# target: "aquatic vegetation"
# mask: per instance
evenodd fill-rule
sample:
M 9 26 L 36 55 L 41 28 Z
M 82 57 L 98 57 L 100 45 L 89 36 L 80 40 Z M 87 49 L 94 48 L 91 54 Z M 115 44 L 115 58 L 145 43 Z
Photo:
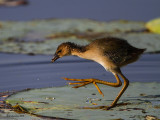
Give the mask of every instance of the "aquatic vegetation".
M 106 118 L 111 119 L 115 119 L 119 118 L 126 119 L 131 118 L 136 119 L 143 118 L 141 119 L 153 117 L 156 118 L 160 118 L 159 108 L 160 102 L 159 103 L 160 94 L 159 96 L 160 91 L 159 86 L 160 88 L 160 83 L 131 83 L 130 88 L 126 92 L 120 102 L 119 102 L 117 107 L 107 111 L 102 109 L 101 110 L 101 106 L 108 105 L 110 104 L 116 95 L 116 92 L 110 93 L 114 88 L 106 87 L 101 86 L 106 95 L 103 97 L 96 91 L 92 85 L 91 85 L 86 88 L 80 88 L 77 90 L 73 90 L 73 88 L 67 86 L 61 87 L 57 87 L 37 89 L 33 89 L 15 93 L 7 98 L 5 101 L 13 107 L 12 109 L 16 112 L 23 113 L 27 113 L 32 115 L 41 116 L 53 117 L 71 119 L 78 119 L 80 116 L 84 120 L 91 120 L 96 118 L 98 119 L 105 120 Z
M 143 48 L 147 48 L 147 52 L 155 52 L 160 51 L 160 35 L 158 34 L 148 32 L 145 26 L 145 23 L 143 22 L 127 21 L 123 20 L 106 22 L 100 22 L 92 20 L 86 19 L 50 19 L 48 20 L 36 20 L 24 22 L 17 21 L 0 21 L 0 52 L 17 53 L 32 54 L 53 54 L 55 51 L 57 46 L 63 42 L 70 41 L 70 42 L 74 42 L 78 44 L 85 45 L 89 43 L 93 40 L 100 37 L 113 36 L 120 37 L 128 40 L 129 42 L 130 43 L 136 47 Z
M 151 32 L 160 34 L 160 18 L 155 18 L 157 19 L 150 20 L 150 21 L 146 23 L 146 26 Z

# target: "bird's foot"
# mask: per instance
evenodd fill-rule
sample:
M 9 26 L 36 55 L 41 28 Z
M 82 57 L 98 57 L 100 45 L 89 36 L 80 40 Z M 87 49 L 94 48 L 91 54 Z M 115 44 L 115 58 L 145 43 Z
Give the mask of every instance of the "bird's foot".
M 112 106 L 96 106 L 92 107 L 81 107 L 81 109 L 96 109 L 109 110 L 114 107 Z
M 101 109 L 105 110 L 109 110 L 115 106 L 101 106 Z
M 77 85 L 72 88 L 78 88 L 89 84 L 92 83 L 94 84 L 98 91 L 103 97 L 104 95 L 96 83 L 96 79 L 90 78 L 92 79 L 75 79 L 67 78 L 63 78 L 63 79 L 71 81 L 79 81 L 77 82 L 73 82 L 75 83 L 69 82 L 69 85 Z

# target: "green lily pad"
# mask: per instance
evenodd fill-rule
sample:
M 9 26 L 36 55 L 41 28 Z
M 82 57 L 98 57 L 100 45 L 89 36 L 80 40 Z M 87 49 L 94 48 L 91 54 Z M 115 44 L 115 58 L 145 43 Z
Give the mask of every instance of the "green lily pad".
M 160 99 L 160 83 L 131 83 L 129 87 L 120 100 L 117 107 L 110 109 L 112 110 L 94 109 L 100 106 L 105 106 L 110 105 L 120 90 L 120 88 L 114 88 L 102 85 L 99 85 L 105 96 L 103 97 L 97 92 L 96 88 L 91 85 L 86 86 L 88 87 L 83 87 L 76 89 L 72 88 L 68 86 L 38 89 L 34 89 L 27 91 L 19 92 L 10 96 L 5 101 L 13 106 L 18 105 L 26 110 L 30 114 L 32 115 L 51 117 L 71 119 L 79 119 L 88 120 L 99 119 L 103 120 L 110 119 L 116 119 L 120 118 L 123 119 L 127 119 L 132 117 L 135 119 L 140 119 L 138 118 L 144 119 L 146 115 L 156 116 L 156 118 L 160 118 L 160 109 L 156 106 L 160 105 L 159 97 Z
M 100 37 L 115 36 L 122 38 L 124 38 L 129 41 L 131 41 L 130 43 L 136 47 L 143 48 L 147 48 L 147 52 L 155 52 L 160 51 L 160 34 L 157 34 L 146 32 L 145 22 L 127 21 L 123 20 L 107 22 L 100 22 L 92 20 L 84 19 L 51 19 L 49 20 L 38 20 L 23 22 L 17 21 L 0 21 L 0 52 L 16 53 L 33 54 L 53 54 L 55 51 L 58 45 L 64 42 L 68 41 L 73 42 L 77 44 L 84 45 L 88 44 L 95 39 Z
M 157 19 L 154 19 L 146 23 L 146 27 L 151 31 L 155 33 L 156 33 L 160 34 L 160 18 L 155 18 Z

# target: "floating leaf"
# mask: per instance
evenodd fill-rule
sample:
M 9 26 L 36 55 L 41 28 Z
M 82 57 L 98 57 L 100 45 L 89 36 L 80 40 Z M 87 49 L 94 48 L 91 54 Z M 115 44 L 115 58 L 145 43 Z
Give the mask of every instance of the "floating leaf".
M 102 22 L 85 19 L 52 19 L 48 20 L 38 20 L 23 22 L 17 21 L 0 21 L 0 52 L 17 53 L 21 53 L 33 55 L 36 54 L 52 54 L 56 51 L 57 46 L 63 42 L 73 42 L 77 44 L 84 45 L 88 44 L 95 39 L 101 37 L 114 36 L 126 39 L 126 40 L 131 41 L 130 43 L 134 46 L 140 48 L 147 48 L 147 52 L 156 52 L 160 51 L 160 34 L 156 34 L 147 32 L 146 30 L 145 23 L 143 22 L 127 21 L 123 20 L 107 22 Z
M 146 23 L 146 26 L 151 32 L 158 33 L 160 34 L 160 18 L 155 18 L 157 19 L 154 19 Z
M 159 113 L 160 108 L 154 106 L 155 101 L 157 103 L 156 106 L 159 106 L 160 83 L 131 83 L 130 87 L 127 90 L 118 103 L 117 107 L 107 111 L 103 110 L 101 106 L 105 106 L 110 105 L 118 93 L 120 88 L 115 89 L 115 88 L 104 86 L 106 85 L 98 85 L 104 93 L 104 97 L 98 94 L 96 88 L 91 85 L 86 86 L 88 87 L 83 87 L 76 89 L 72 88 L 68 86 L 60 87 L 47 88 L 35 89 L 27 91 L 18 92 L 8 97 L 6 101 L 14 107 L 16 112 L 28 113 L 32 115 L 53 117 L 71 119 L 78 119 L 80 118 L 84 120 L 89 120 L 98 119 L 103 120 L 117 118 L 127 119 L 134 116 L 136 120 L 137 119 L 145 117 L 145 113 L 150 114 L 159 118 L 160 118 L 160 111 Z M 140 95 L 142 93 L 146 94 L 145 97 Z M 55 98 L 54 100 L 46 99 L 47 98 Z M 18 101 L 23 98 L 24 102 Z M 152 96 L 153 97 L 146 97 L 146 96 Z

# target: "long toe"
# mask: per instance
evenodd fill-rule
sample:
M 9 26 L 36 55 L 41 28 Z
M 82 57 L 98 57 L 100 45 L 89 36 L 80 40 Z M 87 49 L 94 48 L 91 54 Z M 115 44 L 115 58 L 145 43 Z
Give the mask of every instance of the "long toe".
M 78 88 L 89 84 L 92 83 L 94 84 L 100 94 L 104 97 L 104 95 L 102 91 L 100 89 L 96 83 L 98 80 L 99 82 L 99 80 L 91 78 L 92 79 L 75 79 L 67 78 L 63 78 L 63 79 L 71 81 L 79 81 L 77 82 L 72 82 L 74 83 L 71 82 L 68 84 L 73 85 L 79 84 L 78 85 L 73 87 L 74 88 Z

